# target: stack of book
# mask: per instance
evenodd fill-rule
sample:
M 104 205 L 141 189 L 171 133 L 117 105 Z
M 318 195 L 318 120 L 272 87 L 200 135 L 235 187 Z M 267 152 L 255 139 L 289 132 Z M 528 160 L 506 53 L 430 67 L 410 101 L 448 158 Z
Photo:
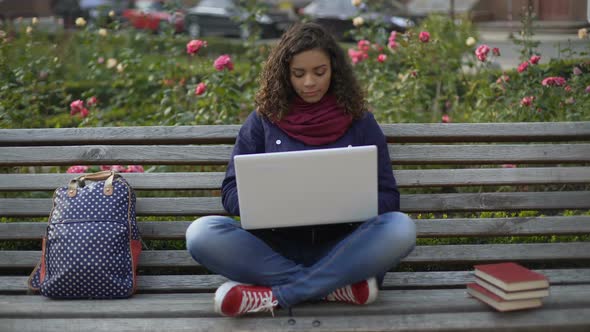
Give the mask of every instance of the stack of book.
M 467 288 L 468 294 L 493 307 L 499 311 L 508 311 L 539 307 L 542 305 L 541 299 L 549 295 L 549 281 L 544 275 L 530 270 L 518 264 L 511 262 L 504 263 L 474 265 L 476 279 L 474 283 L 468 283 Z

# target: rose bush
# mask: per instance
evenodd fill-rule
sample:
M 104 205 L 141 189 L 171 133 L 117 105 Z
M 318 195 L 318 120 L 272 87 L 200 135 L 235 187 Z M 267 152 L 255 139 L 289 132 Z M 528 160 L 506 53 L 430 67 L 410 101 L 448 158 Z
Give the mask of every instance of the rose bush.
M 0 121 L 4 127 L 52 127 L 130 125 L 174 125 L 240 123 L 253 108 L 258 76 L 271 44 L 261 43 L 256 32 L 256 16 L 262 8 L 254 1 L 242 1 L 248 14 L 240 22 L 253 33 L 244 41 L 230 43 L 213 38 L 194 40 L 169 32 L 157 35 L 119 29 L 114 22 L 94 28 L 80 22 L 78 31 L 59 31 L 52 35 L 38 30 L 34 24 L 0 28 Z M 350 33 L 357 41 L 356 45 L 343 44 L 366 91 L 371 108 L 380 122 L 438 122 L 545 121 L 580 120 L 589 118 L 590 64 L 580 55 L 568 53 L 559 59 L 547 59 L 536 50 L 531 29 L 524 23 L 521 39 L 513 38 L 521 47 L 522 63 L 516 68 L 502 72 L 493 63 L 503 52 L 495 45 L 482 45 L 472 23 L 463 16 L 454 21 L 444 16 L 430 16 L 418 26 L 403 33 L 386 30 L 379 22 L 369 21 L 358 24 Z M 579 38 L 589 38 L 582 30 Z
M 590 100 L 586 88 L 590 82 L 589 70 L 590 64 L 583 56 L 570 53 L 541 66 L 542 55 L 537 50 L 538 43 L 533 38 L 531 18 L 525 15 L 520 39 L 512 38 L 522 48 L 521 55 L 523 62 L 516 68 L 501 73 L 494 64 L 495 58 L 501 56 L 501 50 L 493 45 L 481 44 L 477 42 L 478 37 L 470 22 L 466 18 L 454 23 L 446 17 L 432 16 L 425 20 L 420 27 L 402 34 L 391 32 L 387 41 L 390 57 L 389 66 L 383 66 L 381 61 L 362 61 L 372 58 L 371 53 L 363 54 L 361 46 L 348 50 L 357 72 L 368 86 L 369 100 L 381 122 L 434 122 L 438 121 L 479 122 L 514 121 L 574 121 L 590 118 L 589 105 Z M 551 75 L 568 80 L 567 88 L 559 89 L 547 88 L 566 84 L 561 79 L 551 79 Z M 363 31 L 364 27 L 354 34 L 358 39 L 373 35 Z M 580 32 L 580 38 L 587 38 L 587 34 Z

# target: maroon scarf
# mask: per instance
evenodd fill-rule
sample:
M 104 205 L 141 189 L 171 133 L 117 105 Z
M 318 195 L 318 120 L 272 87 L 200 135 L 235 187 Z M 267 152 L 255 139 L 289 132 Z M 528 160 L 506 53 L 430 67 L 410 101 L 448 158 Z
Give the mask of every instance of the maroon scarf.
M 292 103 L 288 114 L 281 120 L 276 123 L 286 134 L 295 139 L 299 140 L 308 145 L 322 145 L 331 143 L 337 140 L 345 134 L 352 122 L 352 116 L 345 113 L 345 108 L 337 103 L 336 97 L 331 94 L 326 94 L 321 100 L 315 103 L 308 103 L 297 96 Z

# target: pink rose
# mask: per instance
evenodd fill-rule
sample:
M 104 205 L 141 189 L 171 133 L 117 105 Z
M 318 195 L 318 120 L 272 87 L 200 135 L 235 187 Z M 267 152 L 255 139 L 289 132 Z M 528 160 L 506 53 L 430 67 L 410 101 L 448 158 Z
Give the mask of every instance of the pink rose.
M 392 31 L 388 39 L 388 47 L 392 49 L 395 49 L 397 46 L 396 39 L 397 33 L 396 31 Z
M 102 171 L 106 171 L 111 170 L 118 172 L 126 172 L 126 168 L 124 166 L 120 165 L 109 165 L 111 166 L 105 165 L 101 165 L 100 168 Z
M 74 100 L 70 105 L 70 115 L 72 116 L 79 113 L 80 117 L 84 118 L 89 115 L 89 111 L 84 107 L 84 102 L 81 100 Z
M 377 58 L 377 61 L 381 63 L 385 62 L 387 58 L 388 57 L 384 54 L 379 54 Z
M 188 54 L 193 55 L 197 54 L 202 47 L 206 47 L 207 46 L 207 42 L 206 41 L 198 40 L 192 40 L 188 42 L 186 46 L 186 50 Z
M 77 166 L 72 166 L 67 169 L 66 173 L 83 173 L 87 171 L 89 167 L 87 166 L 79 165 L 75 165 Z
M 117 172 L 123 173 L 126 172 L 126 168 L 124 166 L 120 165 L 112 165 L 110 169 L 111 170 Z
M 82 108 L 80 111 L 80 117 L 83 118 L 87 117 L 89 114 L 89 110 L 85 108 Z
M 521 106 L 526 107 L 531 106 L 535 98 L 534 96 L 527 96 L 523 98 L 522 97 L 521 103 L 520 101 Z
M 530 57 L 529 62 L 534 65 L 538 64 L 541 58 L 541 57 L 542 56 L 534 55 Z
M 214 62 L 214 66 L 217 71 L 220 71 L 224 69 L 233 70 L 234 67 L 232 61 L 231 63 L 231 58 L 229 55 L 225 54 L 218 57 Z
M 391 42 L 391 40 L 395 41 L 397 36 L 397 31 L 391 31 L 390 36 L 388 38 Z
M 144 172 L 144 168 L 140 165 L 129 165 L 126 170 L 125 172 L 130 173 L 142 173 Z
M 419 33 L 419 40 L 424 43 L 425 43 L 429 42 L 430 36 L 429 32 L 423 31 Z
M 75 115 L 75 114 L 80 112 L 84 107 L 84 102 L 81 100 L 76 100 L 72 102 L 71 103 L 70 105 L 71 115 Z
M 496 47 L 492 49 L 492 52 L 494 56 L 499 56 L 501 55 L 500 52 L 499 48 Z
M 572 90 L 571 86 L 570 85 L 566 85 L 564 88 L 565 91 L 567 92 L 571 92 Z
M 206 84 L 202 82 L 196 86 L 194 93 L 196 95 L 201 95 L 205 93 L 206 89 Z
M 581 75 L 583 73 L 581 69 L 579 67 L 575 66 L 573 69 L 573 74 L 577 76 Z
M 87 99 L 87 105 L 90 107 L 97 104 L 98 102 L 97 97 L 95 96 L 93 96 Z
M 586 93 L 590 93 L 590 85 L 586 87 L 585 90 Z
M 509 76 L 504 74 L 505 75 L 500 76 L 495 83 L 500 84 L 504 82 L 508 82 L 510 80 Z
M 103 64 L 105 60 L 104 61 L 104 57 L 99 57 L 97 60 L 97 61 L 99 64 Z
M 365 60 L 368 58 L 368 54 L 364 52 L 354 49 L 349 49 L 348 52 L 348 54 L 351 59 L 353 64 L 356 64 Z
M 490 49 L 488 45 L 484 44 L 481 45 L 476 48 L 475 53 L 475 54 L 479 61 L 484 62 L 486 61 L 488 53 L 489 53 Z
M 477 55 L 483 54 L 487 56 L 490 50 L 489 46 L 485 44 L 482 44 L 476 48 L 475 53 Z
M 517 70 L 520 74 L 521 73 L 527 70 L 527 69 L 529 65 L 530 64 L 526 61 L 522 63 L 518 66 Z
M 370 42 L 367 40 L 360 40 L 358 43 L 358 48 L 361 52 L 365 52 L 365 53 L 369 52 L 370 48 Z
M 542 85 L 545 86 L 562 86 L 566 84 L 566 80 L 562 77 L 548 77 L 542 80 Z
M 450 118 L 448 114 L 444 114 L 442 117 L 442 123 L 449 123 L 451 122 Z
M 379 52 L 382 52 L 384 48 L 384 47 L 376 43 L 374 44 L 373 45 L 373 49 L 374 49 Z

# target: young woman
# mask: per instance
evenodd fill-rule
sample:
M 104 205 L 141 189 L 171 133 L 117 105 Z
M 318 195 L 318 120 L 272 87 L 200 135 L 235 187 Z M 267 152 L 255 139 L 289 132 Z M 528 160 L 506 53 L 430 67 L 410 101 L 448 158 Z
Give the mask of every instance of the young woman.
M 412 251 L 415 245 L 415 224 L 406 214 L 399 212 L 399 196 L 384 135 L 367 107 L 364 96 L 355 78 L 347 56 L 330 34 L 317 24 L 307 23 L 294 26 L 286 32 L 271 53 L 261 75 L 261 86 L 256 98 L 257 110 L 249 115 L 239 132 L 222 187 L 222 200 L 224 208 L 232 215 L 240 215 L 233 161 L 233 155 L 369 145 L 376 145 L 378 149 L 378 216 L 358 223 L 245 231 L 233 218 L 221 216 L 208 216 L 197 219 L 186 231 L 187 247 L 192 257 L 208 269 L 230 279 L 217 290 L 214 299 L 216 311 L 227 316 L 238 316 L 245 313 L 272 310 L 277 307 L 287 308 L 304 301 L 340 301 L 355 304 L 368 304 L 375 300 L 384 274 Z

